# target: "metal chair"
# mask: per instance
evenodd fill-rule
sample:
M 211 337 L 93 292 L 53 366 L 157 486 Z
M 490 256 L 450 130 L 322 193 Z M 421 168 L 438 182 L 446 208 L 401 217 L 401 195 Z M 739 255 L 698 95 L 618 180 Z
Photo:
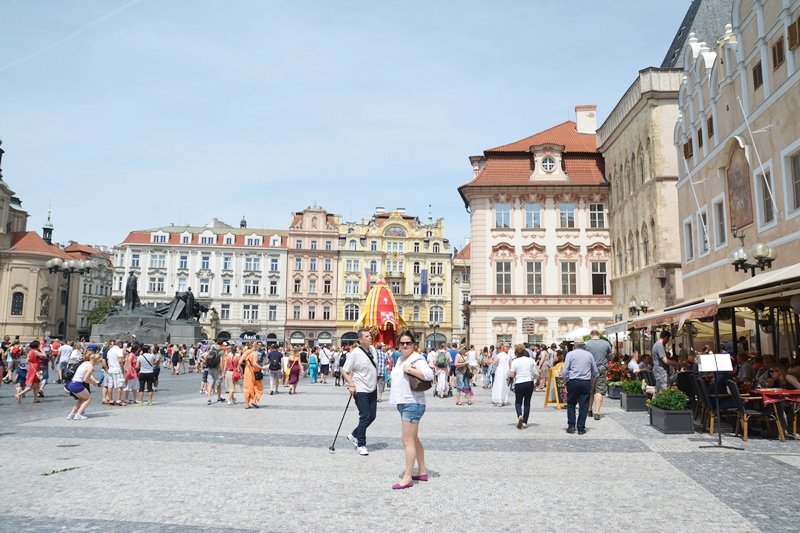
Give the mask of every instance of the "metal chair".
M 729 392 L 734 399 L 736 403 L 738 413 L 735 433 L 738 437 L 740 424 L 743 429 L 742 433 L 744 442 L 748 440 L 748 432 L 749 420 L 753 417 L 765 419 L 769 419 L 775 422 L 776 426 L 776 432 L 778 432 L 778 425 L 780 422 L 775 415 L 768 412 L 751 409 L 746 408 L 742 399 L 736 382 L 732 380 L 727 380 L 727 387 Z
M 707 422 L 709 427 L 709 434 L 713 434 L 716 415 L 717 411 L 715 405 L 712 401 L 706 384 L 699 376 L 695 376 L 695 381 L 701 402 L 703 403 L 705 413 L 703 417 L 703 430 L 705 430 Z M 720 416 L 736 414 L 736 409 L 720 409 Z

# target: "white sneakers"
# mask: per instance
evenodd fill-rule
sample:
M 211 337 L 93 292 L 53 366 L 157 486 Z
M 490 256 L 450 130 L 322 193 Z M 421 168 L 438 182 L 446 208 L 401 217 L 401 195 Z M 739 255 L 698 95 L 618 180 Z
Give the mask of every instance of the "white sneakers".
M 359 446 L 356 438 L 352 434 L 348 434 L 346 437 L 348 441 L 350 441 L 354 446 L 359 455 L 366 456 L 370 454 L 365 446 Z
M 348 434 L 346 438 L 347 438 L 347 440 L 351 442 L 355 448 L 358 448 L 358 444 L 357 440 L 352 434 Z
M 81 414 L 76 414 L 71 418 L 74 420 L 83 420 L 87 419 L 87 417 Z
M 368 451 L 366 447 L 367 446 L 358 446 L 357 449 L 357 453 L 358 451 L 359 455 L 365 456 L 369 455 Z

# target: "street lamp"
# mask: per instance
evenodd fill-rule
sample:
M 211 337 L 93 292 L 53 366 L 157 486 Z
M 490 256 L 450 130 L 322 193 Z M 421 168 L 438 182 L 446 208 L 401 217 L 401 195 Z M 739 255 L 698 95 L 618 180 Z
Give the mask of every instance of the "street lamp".
M 67 340 L 69 307 L 68 307 L 72 273 L 85 274 L 99 265 L 93 260 L 77 260 L 73 259 L 65 261 L 58 257 L 48 260 L 45 264 L 50 273 L 61 272 L 66 282 L 64 304 L 65 308 L 64 313 L 64 340 Z
M 744 233 L 738 230 L 735 225 L 731 229 L 733 237 L 740 240 L 741 246 L 730 254 L 729 259 L 731 263 L 734 267 L 735 271 L 749 271 L 753 278 L 756 274 L 756 269 L 763 271 L 767 268 L 771 268 L 772 263 L 776 258 L 776 254 L 775 250 L 766 244 L 761 242 L 757 242 L 751 247 L 749 251 L 744 248 Z M 756 355 L 761 356 L 761 348 L 759 306 L 754 307 L 756 346 Z
M 438 328 L 440 325 L 440 323 L 436 321 L 430 321 L 429 325 L 433 330 L 431 345 L 431 346 L 434 350 L 436 347 L 436 338 L 437 340 L 436 332 Z
M 629 313 L 632 315 L 639 315 L 648 311 L 649 309 L 649 301 L 645 300 L 644 299 L 638 302 L 635 297 L 632 297 L 629 303 Z

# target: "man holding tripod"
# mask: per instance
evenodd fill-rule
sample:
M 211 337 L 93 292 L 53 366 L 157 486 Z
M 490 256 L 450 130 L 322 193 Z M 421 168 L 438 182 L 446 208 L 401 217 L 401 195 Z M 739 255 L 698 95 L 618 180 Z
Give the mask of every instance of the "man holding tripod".
M 366 430 L 376 418 L 377 406 L 377 377 L 376 354 L 375 350 L 372 346 L 372 335 L 368 329 L 363 328 L 358 331 L 359 338 L 357 346 L 350 350 L 342 370 L 342 375 L 347 383 L 349 393 L 353 398 L 359 411 L 359 425 L 346 437 L 356 448 L 358 453 L 364 456 L 369 455 L 366 445 Z

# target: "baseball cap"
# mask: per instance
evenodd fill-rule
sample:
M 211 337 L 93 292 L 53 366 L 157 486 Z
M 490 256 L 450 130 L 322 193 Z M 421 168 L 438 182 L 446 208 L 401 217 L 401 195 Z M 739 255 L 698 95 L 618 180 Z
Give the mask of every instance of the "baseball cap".
M 97 344 L 91 343 L 86 346 L 86 349 L 94 352 L 98 352 L 99 351 L 99 347 Z

